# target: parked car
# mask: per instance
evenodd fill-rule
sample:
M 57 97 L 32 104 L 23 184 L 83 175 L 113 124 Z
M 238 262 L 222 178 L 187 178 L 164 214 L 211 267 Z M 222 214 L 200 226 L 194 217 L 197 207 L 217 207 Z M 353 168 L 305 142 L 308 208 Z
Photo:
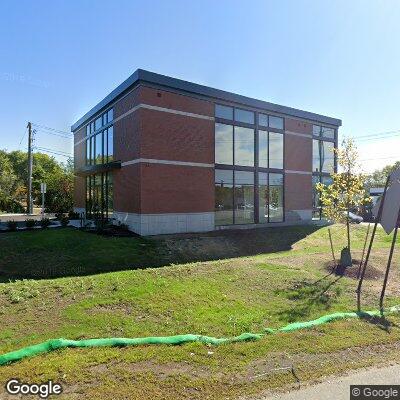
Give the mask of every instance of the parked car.
M 349 215 L 350 223 L 354 223 L 358 224 L 362 222 L 363 222 L 364 218 L 352 212 L 349 212 L 348 217 Z M 346 213 L 344 210 L 343 215 L 347 217 L 347 211 Z

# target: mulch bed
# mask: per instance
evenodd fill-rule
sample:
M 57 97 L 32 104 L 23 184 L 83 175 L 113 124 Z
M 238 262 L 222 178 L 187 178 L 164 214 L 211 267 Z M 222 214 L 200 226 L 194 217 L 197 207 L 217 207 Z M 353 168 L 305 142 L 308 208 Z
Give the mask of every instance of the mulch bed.
M 344 268 L 340 266 L 336 266 L 333 261 L 326 262 L 325 267 L 328 272 L 334 274 L 338 276 L 342 276 L 358 280 L 358 273 L 360 264 L 360 260 L 354 259 L 352 261 L 352 266 Z M 369 280 L 376 280 L 380 279 L 384 276 L 384 272 L 380 270 L 375 267 L 369 261 L 367 268 L 365 272 L 364 279 Z

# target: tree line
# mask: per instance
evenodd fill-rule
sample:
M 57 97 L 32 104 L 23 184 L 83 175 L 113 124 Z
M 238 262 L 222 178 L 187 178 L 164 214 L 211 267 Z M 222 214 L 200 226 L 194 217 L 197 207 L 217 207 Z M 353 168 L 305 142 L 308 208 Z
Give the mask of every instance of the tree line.
M 46 212 L 59 213 L 69 212 L 73 207 L 73 163 L 71 159 L 64 163 L 58 162 L 55 158 L 44 153 L 33 153 L 33 160 L 32 185 L 32 196 L 34 204 L 40 206 L 41 200 L 40 184 L 43 182 L 47 184 L 46 203 L 45 201 Z M 28 156 L 27 152 L 19 151 L 12 151 L 0 150 L 0 211 L 7 212 L 22 213 L 26 211 L 28 174 Z

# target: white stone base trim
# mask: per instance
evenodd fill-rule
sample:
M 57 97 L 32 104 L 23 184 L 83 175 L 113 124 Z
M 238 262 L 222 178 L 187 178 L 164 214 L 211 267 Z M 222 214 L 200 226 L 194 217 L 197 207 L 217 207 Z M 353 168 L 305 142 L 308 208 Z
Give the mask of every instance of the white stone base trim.
M 305 138 L 312 139 L 312 135 L 311 134 L 307 134 L 295 132 L 290 131 L 286 130 L 285 129 L 285 134 L 287 134 L 291 135 Z
M 308 209 L 304 210 L 287 210 L 285 214 L 285 220 L 286 222 L 311 221 L 312 219 L 312 210 L 306 210 Z
M 121 212 L 114 211 L 113 216 L 117 224 L 119 222 L 127 225 L 131 231 L 143 236 L 152 235 L 199 232 L 206 232 L 215 230 L 230 229 L 247 229 L 267 227 L 274 227 L 296 225 L 312 222 L 312 210 L 290 210 L 285 212 L 285 221 L 280 223 L 254 224 L 219 226 L 215 226 L 214 216 L 214 212 L 194 213 L 176 213 L 154 214 L 141 214 Z
M 215 230 L 214 221 L 214 212 L 194 213 L 176 213 L 154 214 L 139 214 L 114 211 L 113 216 L 116 220 L 128 225 L 130 230 L 143 236 L 151 235 L 166 234 L 193 232 L 205 232 Z
M 312 172 L 308 171 L 291 170 L 285 169 L 285 173 L 290 174 L 299 174 L 308 175 L 312 175 Z
M 170 165 L 187 166 L 198 167 L 209 168 L 213 168 L 216 166 L 213 164 L 201 163 L 191 162 L 179 161 L 167 160 L 153 159 L 137 158 L 139 159 L 135 159 L 127 161 L 121 163 L 121 167 L 123 167 L 140 163 L 161 164 Z

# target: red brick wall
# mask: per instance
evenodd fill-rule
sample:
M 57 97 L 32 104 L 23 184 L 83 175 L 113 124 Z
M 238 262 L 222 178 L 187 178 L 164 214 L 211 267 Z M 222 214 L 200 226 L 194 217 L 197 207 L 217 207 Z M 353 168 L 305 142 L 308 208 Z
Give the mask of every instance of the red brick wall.
M 214 170 L 210 168 L 178 166 L 157 164 L 141 164 L 141 209 L 142 213 L 179 213 L 202 212 L 209 212 L 214 210 Z
M 310 138 L 292 135 L 290 134 L 285 134 L 285 168 L 289 170 L 303 171 L 312 172 L 312 139 Z
M 312 175 L 296 174 L 285 174 L 285 211 L 296 210 L 308 210 L 312 209 Z
M 140 103 L 139 99 L 141 87 L 139 86 L 127 94 L 127 95 L 116 102 L 113 107 L 114 109 L 114 119 L 117 118 L 128 111 L 130 111 L 132 108 Z
M 141 157 L 144 158 L 192 162 L 205 163 L 214 163 L 214 122 L 210 120 L 206 120 L 197 118 L 152 110 L 143 109 L 140 114 L 141 120 Z
M 143 111 L 140 109 L 135 112 L 114 123 L 114 159 L 119 160 L 123 162 L 139 158 L 140 156 L 141 134 L 141 115 Z
M 308 122 L 298 120 L 286 117 L 285 120 L 285 130 L 287 130 L 293 132 L 307 134 L 312 134 L 312 124 Z
M 139 98 L 140 98 L 140 103 L 148 104 L 160 107 L 168 108 L 181 111 L 210 116 L 214 116 L 214 102 L 198 99 L 182 94 L 178 94 L 164 90 L 141 86 Z
M 113 182 L 114 210 L 119 212 L 140 213 L 140 167 L 137 163 L 132 165 L 126 166 L 118 170 L 113 170 Z
M 308 210 L 312 209 L 312 178 L 311 174 L 307 174 L 285 173 L 285 211 L 298 210 Z M 312 139 L 307 137 L 285 134 L 285 169 L 293 171 L 302 171 L 311 173 L 312 169 Z M 285 118 L 285 130 L 288 131 L 303 134 L 312 135 L 312 123 L 290 118 Z

